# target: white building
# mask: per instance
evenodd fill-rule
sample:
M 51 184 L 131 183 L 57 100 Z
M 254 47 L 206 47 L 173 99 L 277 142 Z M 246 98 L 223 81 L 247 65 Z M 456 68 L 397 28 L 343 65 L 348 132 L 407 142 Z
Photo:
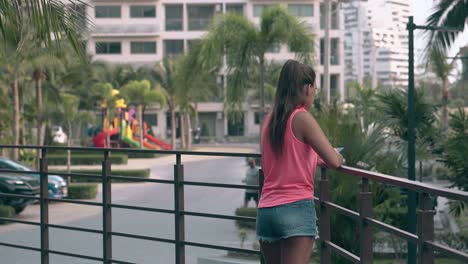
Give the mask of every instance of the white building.
M 266 6 L 279 3 L 287 8 L 291 14 L 297 15 L 308 24 L 312 34 L 316 35 L 317 47 L 321 46 L 319 40 L 324 37 L 323 27 L 317 26 L 321 23 L 319 11 L 323 11 L 323 4 L 318 1 L 302 0 L 278 1 L 256 0 L 109 0 L 88 0 L 89 5 L 87 12 L 93 25 L 90 30 L 87 46 L 87 51 L 94 56 L 94 59 L 114 63 L 139 65 L 152 64 L 168 56 L 173 56 L 185 52 L 192 41 L 202 38 L 206 33 L 207 28 L 215 14 L 230 11 L 238 12 L 258 24 L 261 12 Z M 199 103 L 200 124 L 208 127 L 210 136 L 220 138 L 227 136 L 236 136 L 257 137 L 259 133 L 258 115 L 254 106 L 245 105 L 244 119 L 238 124 L 230 122 L 225 115 L 222 102 Z M 331 94 L 342 99 L 344 95 L 343 38 L 342 22 L 343 18 L 335 3 L 333 16 L 332 14 L 330 80 Z M 165 138 L 167 129 L 170 123 L 165 110 L 159 109 L 157 117 L 152 123 L 152 128 L 156 135 Z M 287 46 L 280 46 L 266 55 L 267 59 L 281 61 L 294 57 L 294 54 L 289 52 Z M 322 72 L 322 65 L 314 65 L 318 72 Z
M 343 6 L 345 21 L 344 20 L 345 34 L 345 76 L 346 82 L 351 81 L 356 81 L 363 82 L 367 77 L 372 82 L 373 86 L 382 85 L 386 87 L 408 86 L 408 38 L 406 27 L 411 8 L 409 0 L 373 0 L 371 1 L 357 1 L 345 4 Z

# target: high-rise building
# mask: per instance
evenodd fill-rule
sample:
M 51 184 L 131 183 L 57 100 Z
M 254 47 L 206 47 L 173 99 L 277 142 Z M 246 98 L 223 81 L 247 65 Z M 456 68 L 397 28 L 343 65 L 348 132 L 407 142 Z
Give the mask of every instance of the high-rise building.
M 316 37 L 316 47 L 319 47 L 324 35 L 323 21 L 322 16 L 324 10 L 322 1 L 298 0 L 279 1 L 255 0 L 139 0 L 133 1 L 111 0 L 88 0 L 87 13 L 91 20 L 89 36 L 87 43 L 87 50 L 95 59 L 111 63 L 130 64 L 138 66 L 148 64 L 152 64 L 166 57 L 175 56 L 186 52 L 191 43 L 200 39 L 206 34 L 209 25 L 216 14 L 233 11 L 241 14 L 253 22 L 259 24 L 262 10 L 269 5 L 278 4 L 282 5 L 292 14 L 304 21 L 312 34 Z M 227 119 L 223 111 L 224 107 L 221 101 L 215 102 L 200 103 L 198 107 L 200 114 L 200 125 L 206 124 L 210 136 L 216 137 L 233 136 L 257 137 L 259 133 L 258 106 L 244 105 L 243 120 L 235 122 Z M 330 88 L 332 96 L 343 99 L 344 94 L 343 57 L 343 39 L 342 16 L 337 4 L 333 4 L 331 19 Z M 272 48 L 266 55 L 266 59 L 281 62 L 295 57 L 285 45 Z M 162 109 L 157 111 L 159 116 L 152 125 L 154 133 L 165 138 L 167 128 L 171 123 Z M 322 72 L 323 57 L 318 57 L 315 67 L 318 72 Z M 223 83 L 224 78 L 221 74 L 218 82 Z M 320 47 L 315 54 L 320 54 Z M 151 115 L 151 110 L 146 112 Z
M 410 12 L 411 5 L 409 0 L 383 0 L 361 1 L 357 0 L 343 5 L 344 15 L 345 39 L 345 76 L 346 82 L 351 81 L 365 82 L 367 80 L 371 82 L 373 86 L 380 85 L 387 87 L 404 87 L 408 85 L 408 35 L 406 29 L 406 25 Z

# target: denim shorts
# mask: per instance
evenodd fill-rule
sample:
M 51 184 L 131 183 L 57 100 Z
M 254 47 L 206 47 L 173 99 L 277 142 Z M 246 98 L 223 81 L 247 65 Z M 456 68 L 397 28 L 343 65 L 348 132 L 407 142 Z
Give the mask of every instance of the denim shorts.
M 300 236 L 308 236 L 314 238 L 318 237 L 317 219 L 314 201 L 307 199 L 287 204 L 271 207 L 259 208 L 257 212 L 256 232 L 258 241 L 272 242 L 291 237 Z

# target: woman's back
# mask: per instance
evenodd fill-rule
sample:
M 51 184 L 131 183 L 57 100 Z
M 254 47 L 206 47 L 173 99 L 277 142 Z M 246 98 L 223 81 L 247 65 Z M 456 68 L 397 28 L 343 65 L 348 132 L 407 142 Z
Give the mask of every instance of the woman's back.
M 262 130 L 262 166 L 264 174 L 264 184 L 261 197 L 260 202 L 258 207 L 270 207 L 294 202 L 305 199 L 313 199 L 314 185 L 314 177 L 317 165 L 318 155 L 309 145 L 297 139 L 293 132 L 292 126 L 293 120 L 297 113 L 306 111 L 303 107 L 299 107 L 289 116 L 284 133 L 284 141 L 281 153 L 276 154 L 273 149 L 270 142 L 268 130 L 268 125 L 270 118 L 269 116 Z

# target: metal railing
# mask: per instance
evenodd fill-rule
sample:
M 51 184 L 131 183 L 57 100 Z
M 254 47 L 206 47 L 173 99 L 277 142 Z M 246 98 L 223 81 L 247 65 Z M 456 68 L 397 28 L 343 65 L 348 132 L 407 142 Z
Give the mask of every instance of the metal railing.
M 185 216 L 191 216 L 255 222 L 256 218 L 195 212 L 185 210 L 184 186 L 198 186 L 222 188 L 249 189 L 262 191 L 263 173 L 260 169 L 260 186 L 186 181 L 184 177 L 184 168 L 182 162 L 182 155 L 237 157 L 246 157 L 259 158 L 261 154 L 213 152 L 168 151 L 129 149 L 115 149 L 38 146 L 22 146 L 0 145 L 0 148 L 18 148 L 38 149 L 42 152 L 39 171 L 21 172 L 31 174 L 40 173 L 40 198 L 0 193 L 0 196 L 35 199 L 40 200 L 40 222 L 36 222 L 0 217 L 1 221 L 40 226 L 40 248 L 0 242 L 0 246 L 10 247 L 41 252 L 41 264 L 48 264 L 50 254 L 100 261 L 104 263 L 132 263 L 112 258 L 112 237 L 123 237 L 174 244 L 175 248 L 175 264 L 185 264 L 185 247 L 189 246 L 261 255 L 260 251 L 187 241 L 185 237 Z M 373 263 L 373 228 L 384 231 L 416 244 L 418 248 L 419 263 L 429 264 L 434 263 L 435 252 L 455 258 L 468 264 L 468 254 L 434 242 L 434 230 L 432 202 L 429 196 L 436 195 L 460 201 L 468 202 L 468 193 L 452 189 L 440 188 L 431 185 L 359 169 L 344 166 L 337 170 L 343 173 L 361 178 L 361 190 L 359 196 L 359 213 L 330 202 L 327 169 L 322 167 L 319 182 L 319 197 L 314 199 L 318 201 L 319 211 L 319 227 L 320 237 L 319 242 L 321 263 L 327 264 L 331 262 L 331 252 L 335 253 L 354 263 Z M 103 152 L 102 175 L 94 175 L 78 173 L 53 173 L 62 176 L 97 178 L 101 179 L 102 187 L 102 202 L 78 201 L 67 199 L 60 199 L 48 198 L 48 153 L 51 150 L 93 151 Z M 372 218 L 372 194 L 369 187 L 370 180 L 399 187 L 419 193 L 420 197 L 417 234 L 410 233 Z M 145 179 L 112 175 L 111 166 L 109 156 L 110 152 L 114 153 L 121 152 L 125 153 L 140 152 L 175 155 L 174 180 L 152 179 Z M 111 180 L 121 180 L 167 184 L 174 185 L 174 210 L 133 206 L 112 203 Z M 117 232 L 112 230 L 112 208 L 117 208 L 170 214 L 174 214 L 175 232 L 175 239 L 170 239 Z M 49 223 L 48 201 L 54 201 L 102 207 L 103 217 L 103 225 L 102 230 L 64 226 Z M 49 228 L 54 228 L 98 234 L 102 234 L 103 252 L 102 257 L 96 257 L 54 250 L 49 247 Z M 358 256 L 342 248 L 331 241 L 330 211 L 352 218 L 359 223 L 360 239 L 360 252 Z M 0 172 L 19 173 L 11 170 L 0 170 Z

